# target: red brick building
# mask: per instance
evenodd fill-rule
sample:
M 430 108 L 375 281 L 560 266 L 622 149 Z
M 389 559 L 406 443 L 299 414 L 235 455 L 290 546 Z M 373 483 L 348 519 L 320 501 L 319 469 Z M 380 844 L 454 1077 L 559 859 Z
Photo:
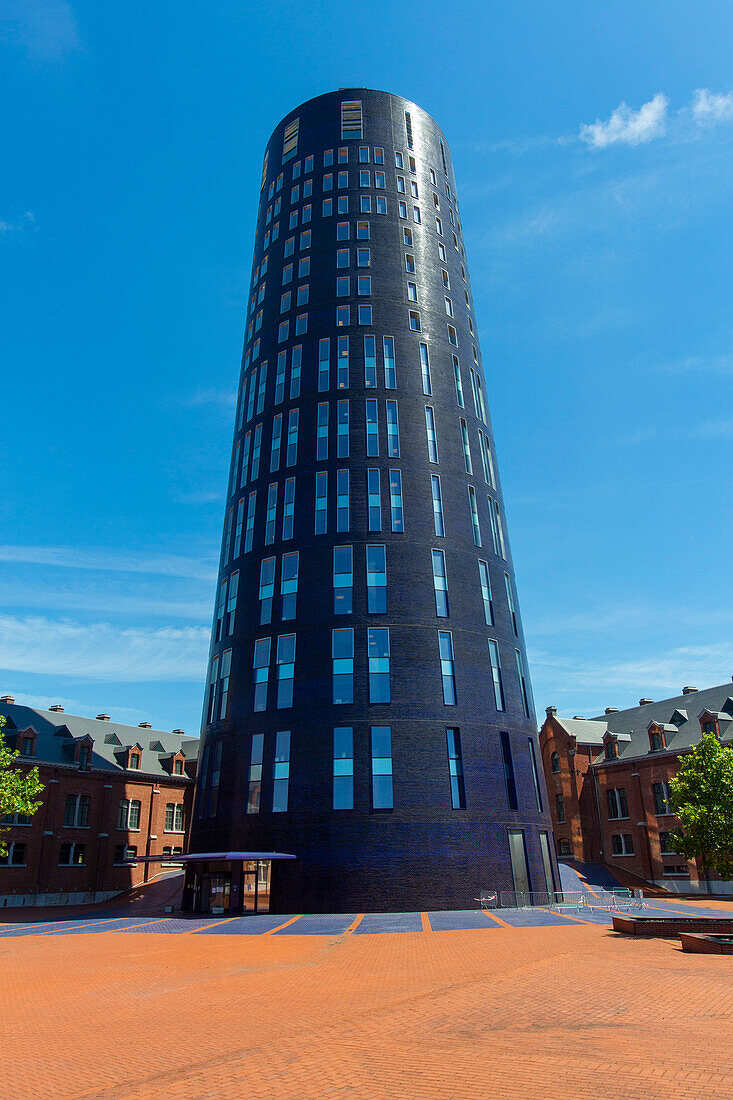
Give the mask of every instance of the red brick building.
M 600 862 L 678 892 L 706 891 L 706 883 L 700 882 L 696 866 L 672 851 L 669 835 L 680 823 L 670 811 L 668 781 L 677 773 L 680 758 L 698 741 L 703 732 L 714 731 L 723 744 L 733 742 L 733 684 L 700 690 L 685 686 L 680 696 L 657 702 L 643 697 L 637 707 L 622 711 L 608 707 L 604 715 L 587 720 L 577 716 L 572 719 L 558 718 L 555 707 L 549 707 L 539 735 L 558 856 L 588 862 Z M 714 880 L 715 893 L 733 893 L 733 884 Z
M 16 816 L 2 820 L 8 853 L 0 863 L 0 906 L 64 904 L 99 901 L 145 881 L 161 865 L 125 865 L 130 856 L 182 854 L 190 821 L 199 739 L 186 737 L 181 729 L 170 733 L 152 730 L 147 722 L 135 727 L 111 722 L 107 714 L 91 719 L 65 714 L 61 706 L 41 710 L 15 704 L 11 696 L 0 698 L 0 713 L 7 719 L 3 734 L 8 745 L 21 751 L 15 766 L 28 768 L 37 765 L 43 787 L 41 808 L 30 819 Z

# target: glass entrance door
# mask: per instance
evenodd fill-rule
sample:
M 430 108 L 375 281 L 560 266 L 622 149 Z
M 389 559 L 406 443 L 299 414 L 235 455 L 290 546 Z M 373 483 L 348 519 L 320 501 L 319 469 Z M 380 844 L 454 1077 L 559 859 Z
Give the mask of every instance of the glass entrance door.
M 539 836 L 540 842 L 540 847 L 546 886 L 548 892 L 552 899 L 554 890 L 554 881 L 549 847 L 548 834 L 545 832 L 540 832 Z
M 530 884 L 525 851 L 524 834 L 522 830 L 509 830 L 509 845 L 514 885 L 514 889 L 517 895 L 517 904 L 522 905 L 523 899 L 519 896 L 524 894 L 528 895 L 530 891 Z
M 215 915 L 222 914 L 229 910 L 231 883 L 231 876 L 228 874 L 211 874 L 210 879 L 209 903 L 210 912 Z

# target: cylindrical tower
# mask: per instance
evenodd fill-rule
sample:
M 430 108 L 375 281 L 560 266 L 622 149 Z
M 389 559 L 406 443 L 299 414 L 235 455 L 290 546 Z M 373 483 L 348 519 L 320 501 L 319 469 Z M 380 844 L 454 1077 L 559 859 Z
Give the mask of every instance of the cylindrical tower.
M 319 96 L 295 109 L 276 127 L 265 152 L 203 723 L 203 742 L 191 852 L 274 850 L 295 854 L 294 862 L 273 864 L 270 903 L 276 912 L 473 908 L 478 889 L 552 890 L 556 867 L 527 666 L 450 152 L 440 128 L 418 105 L 386 92 L 351 88 Z

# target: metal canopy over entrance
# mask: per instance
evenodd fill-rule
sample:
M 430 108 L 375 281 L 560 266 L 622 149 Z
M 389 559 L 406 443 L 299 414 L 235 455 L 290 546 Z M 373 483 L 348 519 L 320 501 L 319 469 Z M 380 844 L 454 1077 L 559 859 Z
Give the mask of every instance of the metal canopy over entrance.
M 177 856 L 175 860 L 185 866 L 185 875 L 182 905 L 184 911 L 217 915 L 269 911 L 270 878 L 271 862 L 275 860 L 295 860 L 295 855 L 275 852 L 208 852 Z M 170 862 L 170 855 L 139 857 L 128 862 Z

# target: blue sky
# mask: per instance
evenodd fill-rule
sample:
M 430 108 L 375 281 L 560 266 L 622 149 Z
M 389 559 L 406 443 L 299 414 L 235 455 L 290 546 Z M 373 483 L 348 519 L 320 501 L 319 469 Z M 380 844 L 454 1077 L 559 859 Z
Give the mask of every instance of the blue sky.
M 0 356 L 4 415 L 0 442 L 0 690 L 39 705 L 62 701 L 70 711 L 198 731 L 262 154 L 271 129 L 296 103 L 341 85 L 374 86 L 413 98 L 437 118 L 452 146 L 537 708 L 584 714 L 725 681 L 733 674 L 731 566 L 733 433 L 733 7 L 725 2 L 514 0 L 419 4 L 294 3 L 5 0 L 0 11 L 0 97 L 5 107 L 0 202 Z

